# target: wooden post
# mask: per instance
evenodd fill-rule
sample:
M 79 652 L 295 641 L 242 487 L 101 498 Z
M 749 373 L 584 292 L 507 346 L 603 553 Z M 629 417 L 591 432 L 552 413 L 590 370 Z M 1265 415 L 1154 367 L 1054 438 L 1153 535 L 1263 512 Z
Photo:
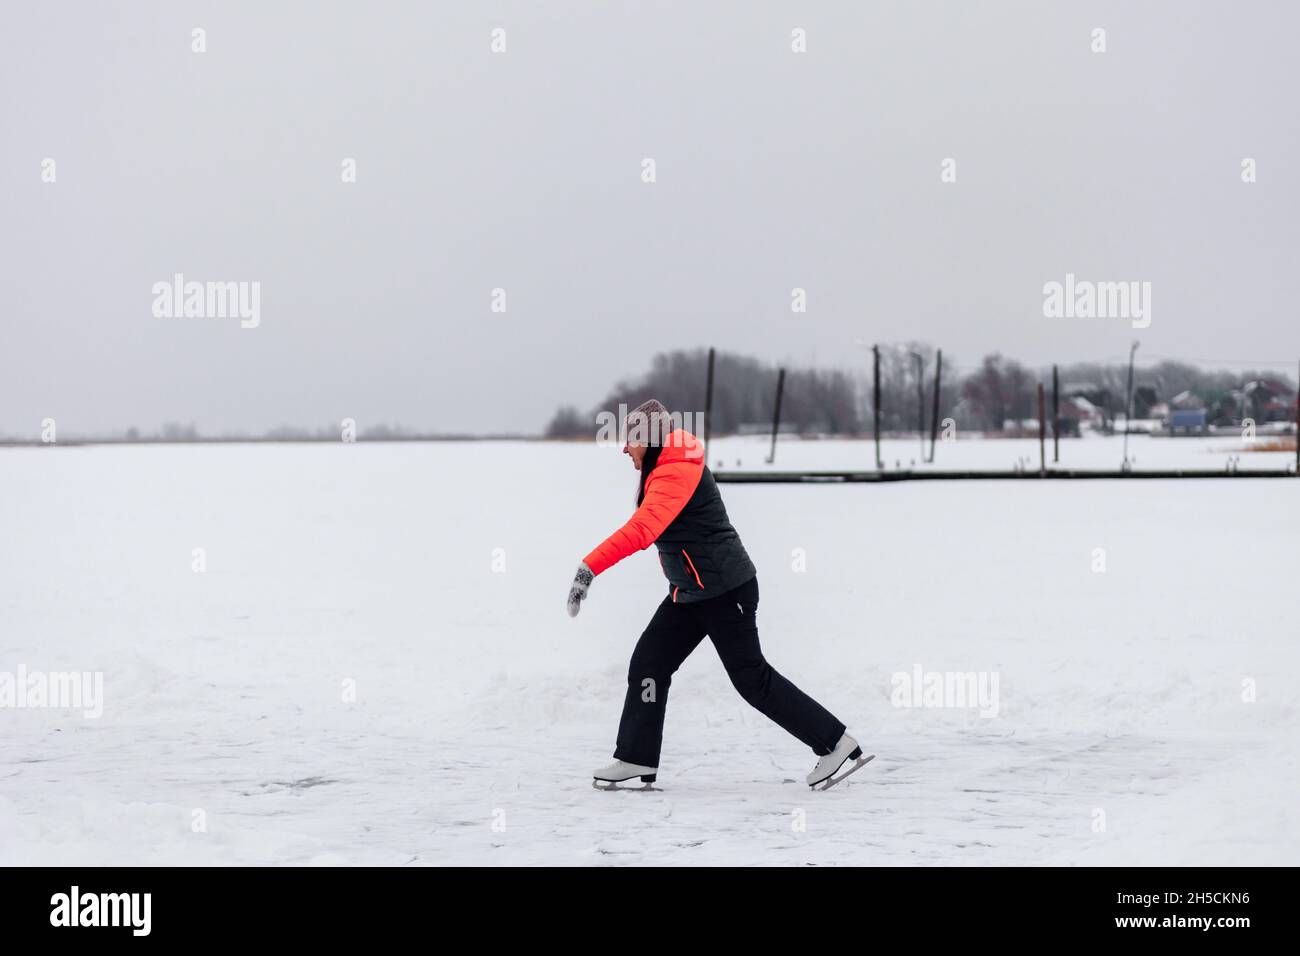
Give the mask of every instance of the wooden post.
M 925 451 L 924 432 L 924 405 L 923 356 L 915 355 L 917 362 L 918 417 L 918 437 L 920 448 L 920 461 L 924 460 Z
M 713 394 L 715 352 L 714 348 L 710 347 L 708 357 L 706 387 L 704 433 L 703 438 L 706 456 L 710 440 L 711 422 L 711 414 Z
M 771 452 L 767 460 L 769 464 L 774 462 L 778 432 L 779 428 L 785 370 L 780 367 L 778 374 L 772 436 Z
M 1040 450 L 1040 475 L 1046 475 L 1045 452 L 1045 438 L 1046 426 L 1044 385 L 1039 381 L 1037 389 Z
M 1059 430 L 1060 426 L 1059 405 L 1059 375 L 1058 366 L 1053 364 L 1053 400 L 1052 404 L 1053 412 L 1054 464 L 1059 463 Z
M 936 367 L 934 383 L 930 451 L 928 461 L 933 464 L 935 456 L 935 449 L 939 422 L 940 400 L 940 388 L 942 361 L 942 353 L 941 349 L 936 352 Z
M 1134 367 L 1134 357 L 1140 343 L 1135 340 L 1131 346 L 1126 396 L 1126 403 L 1125 407 L 1126 413 L 1123 452 L 1123 460 L 1122 469 L 1127 472 L 1131 466 L 1127 455 L 1128 437 L 1131 427 L 1131 422 L 1133 410 L 1132 404 Z
M 881 400 L 880 373 L 880 353 L 878 345 L 873 345 L 874 370 L 873 377 L 873 402 L 874 430 L 876 465 L 877 470 L 883 469 L 883 463 L 880 446 Z

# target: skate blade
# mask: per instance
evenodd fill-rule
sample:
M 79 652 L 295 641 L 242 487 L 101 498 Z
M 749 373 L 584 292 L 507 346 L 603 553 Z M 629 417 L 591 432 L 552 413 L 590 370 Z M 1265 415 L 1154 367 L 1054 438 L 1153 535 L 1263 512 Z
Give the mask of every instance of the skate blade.
M 639 786 L 623 786 L 620 782 L 612 781 L 604 781 L 593 778 L 593 788 L 597 790 L 606 792 L 615 791 L 640 792 L 662 792 L 662 788 L 655 787 L 650 783 L 644 783 Z
M 833 775 L 825 780 L 811 786 L 813 790 L 823 791 L 828 790 L 864 766 L 877 755 L 871 753 L 870 755 L 856 759 L 851 767 L 847 770 L 837 775 Z

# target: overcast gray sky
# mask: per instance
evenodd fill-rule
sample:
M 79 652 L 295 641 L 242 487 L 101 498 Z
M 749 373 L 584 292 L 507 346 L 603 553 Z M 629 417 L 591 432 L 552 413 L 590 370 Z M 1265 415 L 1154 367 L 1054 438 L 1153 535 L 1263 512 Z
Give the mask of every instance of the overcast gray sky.
M 661 348 L 714 346 L 797 363 L 866 363 L 854 341 L 929 340 L 965 366 L 996 349 L 1034 364 L 1123 357 L 1136 336 L 1144 358 L 1271 359 L 1292 370 L 1300 351 L 1296 305 L 1300 58 L 1300 5 L 1285 2 L 999 3 L 106 3 L 7 4 L 0 29 L 0 433 L 35 437 L 46 416 L 72 434 L 193 421 L 203 433 L 356 420 L 438 430 L 539 430 L 560 402 L 588 407 Z M 1042 285 L 1066 276 L 1152 283 L 1151 327 L 1136 332 L 1125 319 L 1045 319 Z M 152 286 L 180 271 L 188 280 L 260 282 L 260 321 L 154 317 Z M 807 289 L 808 312 L 790 311 L 792 288 Z M 957 182 L 940 182 L 941 161 L 956 159 Z M 1242 183 L 1241 161 L 1257 161 L 1257 183 Z M 806 29 L 807 53 L 791 51 L 793 29 Z M 492 29 L 505 29 L 506 53 L 491 52 Z M 490 311 L 495 287 L 506 289 L 506 313 Z M 344 158 L 356 158 L 356 183 L 341 181 Z M 193 28 L 206 30 L 206 53 L 191 51 Z M 657 182 L 642 182 L 642 159 L 655 159 Z M 1095 27 L 1106 29 L 1106 53 L 1092 52 Z

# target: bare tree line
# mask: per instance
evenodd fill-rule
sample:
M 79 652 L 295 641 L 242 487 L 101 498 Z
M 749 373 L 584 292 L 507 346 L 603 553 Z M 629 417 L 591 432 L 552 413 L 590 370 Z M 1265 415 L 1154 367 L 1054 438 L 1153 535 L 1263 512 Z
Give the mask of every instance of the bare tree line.
M 1205 404 L 1212 420 L 1237 419 L 1248 413 L 1259 419 L 1294 417 L 1295 383 L 1290 375 L 1259 369 L 1242 372 L 1207 370 L 1186 362 L 1166 361 L 1134 371 L 1134 418 L 1146 418 L 1155 406 L 1188 392 Z M 945 353 L 939 385 L 939 419 L 953 418 L 963 429 L 996 432 L 1008 424 L 1037 418 L 1037 386 L 1041 381 L 1051 393 L 1052 368 L 1035 369 L 999 353 L 989 353 L 974 368 L 964 368 Z M 872 353 L 864 350 L 861 365 L 849 368 L 787 368 L 781 416 L 783 428 L 803 433 L 850 435 L 870 433 L 873 427 Z M 621 403 L 631 407 L 655 397 L 677 412 L 704 411 L 707 370 L 707 349 L 658 353 L 645 373 L 618 382 L 597 405 L 584 410 L 571 405 L 559 408 L 545 430 L 548 438 L 580 437 L 593 434 L 599 412 L 616 412 Z M 720 352 L 716 354 L 711 430 L 716 434 L 771 427 L 778 370 L 775 365 L 738 353 Z M 924 342 L 880 347 L 881 430 L 915 432 L 923 408 L 925 428 L 932 427 L 936 349 Z M 1081 397 L 1098 410 L 1104 426 L 1125 415 L 1128 368 L 1124 364 L 1070 363 L 1058 368 L 1062 399 Z M 1276 395 L 1292 396 L 1280 410 Z M 1250 383 L 1269 383 L 1270 388 L 1250 389 Z

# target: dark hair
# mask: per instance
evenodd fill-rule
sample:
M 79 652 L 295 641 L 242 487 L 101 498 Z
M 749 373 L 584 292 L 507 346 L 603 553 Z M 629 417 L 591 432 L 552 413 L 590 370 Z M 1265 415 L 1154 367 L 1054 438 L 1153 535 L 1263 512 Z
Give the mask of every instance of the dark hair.
M 656 466 L 663 446 L 657 443 L 648 445 L 642 460 L 636 501 L 637 507 L 641 505 L 645 492 L 645 484 L 650 473 Z

